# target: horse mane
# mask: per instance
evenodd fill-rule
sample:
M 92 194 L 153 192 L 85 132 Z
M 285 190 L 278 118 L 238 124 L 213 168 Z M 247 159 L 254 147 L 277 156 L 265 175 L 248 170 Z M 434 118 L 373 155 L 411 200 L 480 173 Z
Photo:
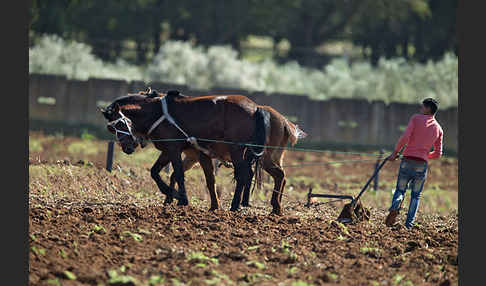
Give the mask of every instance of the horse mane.
M 184 98 L 189 96 L 184 95 L 177 90 L 169 90 L 167 93 L 167 99 L 180 98 Z
M 166 97 L 170 100 L 177 98 L 183 98 L 188 96 L 182 94 L 177 90 L 170 90 L 166 93 L 168 94 L 160 93 L 149 86 L 146 90 L 131 94 L 130 92 L 126 95 L 118 97 L 114 101 L 107 109 L 108 110 L 112 109 L 115 104 L 117 104 L 125 110 L 129 110 L 140 109 L 140 105 L 139 104 L 143 102 L 147 102 L 147 99 L 152 100 L 157 98 Z
M 182 97 L 186 97 L 188 96 L 184 95 L 177 90 L 169 90 L 166 94 L 157 92 L 156 90 L 151 89 L 151 87 L 149 87 L 144 91 L 140 91 L 136 94 L 133 95 L 140 95 L 144 96 L 148 98 L 153 98 L 167 96 L 167 99 L 177 98 Z
M 161 97 L 163 95 L 155 90 L 152 90 L 151 87 L 148 87 L 147 90 L 143 91 L 140 91 L 136 94 L 145 96 L 149 98 Z

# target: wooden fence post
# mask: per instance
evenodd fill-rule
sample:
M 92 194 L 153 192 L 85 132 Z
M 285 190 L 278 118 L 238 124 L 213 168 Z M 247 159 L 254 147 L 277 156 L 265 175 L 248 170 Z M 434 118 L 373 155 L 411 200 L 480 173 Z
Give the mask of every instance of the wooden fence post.
M 107 169 L 110 173 L 112 170 L 113 161 L 114 151 L 114 141 L 112 140 L 111 139 L 108 143 L 107 157 L 106 166 L 106 171 Z

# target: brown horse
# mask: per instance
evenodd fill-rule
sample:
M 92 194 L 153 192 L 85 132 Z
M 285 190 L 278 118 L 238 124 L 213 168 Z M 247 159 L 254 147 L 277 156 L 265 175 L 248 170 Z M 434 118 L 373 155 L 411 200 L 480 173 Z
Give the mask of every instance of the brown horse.
M 275 146 L 278 148 L 266 148 L 261 164 L 258 165 L 271 175 L 274 181 L 274 190 L 272 200 L 277 199 L 279 205 L 281 205 L 282 195 L 286 181 L 285 178 L 285 173 L 282 167 L 285 149 L 281 147 L 286 147 L 289 141 L 293 147 L 300 138 L 304 138 L 308 135 L 270 106 L 258 106 L 270 112 L 270 131 L 265 144 L 269 146 Z M 213 165 L 205 162 L 201 162 L 200 151 L 196 149 L 190 149 L 185 152 L 185 157 L 183 161 L 183 168 L 185 172 L 190 169 L 199 161 L 205 174 L 207 187 L 211 198 L 211 209 L 219 207 L 219 200 L 218 195 L 215 190 L 215 182 Z M 229 149 L 227 144 L 216 143 L 213 147 L 216 156 L 212 157 L 224 161 L 230 161 Z M 242 206 L 249 206 L 249 199 L 251 183 L 244 187 Z M 175 187 L 175 173 L 173 172 L 170 178 L 170 186 Z M 254 174 L 252 171 L 251 176 L 252 179 Z
M 161 192 L 168 197 L 172 196 L 178 200 L 178 205 L 188 205 L 184 181 L 184 172 L 181 157 L 181 153 L 189 148 L 196 148 L 201 152 L 200 156 L 203 165 L 212 165 L 210 143 L 197 140 L 195 138 L 207 138 L 235 142 L 239 144 L 228 144 L 230 158 L 233 165 L 236 182 L 234 197 L 231 206 L 232 211 L 238 210 L 240 205 L 242 189 L 250 182 L 251 164 L 264 153 L 262 147 L 248 147 L 243 144 L 249 144 L 264 145 L 267 131 L 269 127 L 269 115 L 267 111 L 258 107 L 256 103 L 246 97 L 239 95 L 210 96 L 190 97 L 182 95 L 177 91 L 169 91 L 165 96 L 154 91 L 149 93 L 140 93 L 121 97 L 117 99 L 105 109 L 100 110 L 108 121 L 107 129 L 114 134 L 123 151 L 127 154 L 132 154 L 140 142 L 139 138 L 151 139 L 155 147 L 162 152 L 151 169 L 151 175 Z M 161 178 L 159 173 L 169 162 L 172 163 L 178 187 L 178 191 L 168 186 Z M 273 212 L 280 213 L 280 205 L 275 204 L 272 199 Z

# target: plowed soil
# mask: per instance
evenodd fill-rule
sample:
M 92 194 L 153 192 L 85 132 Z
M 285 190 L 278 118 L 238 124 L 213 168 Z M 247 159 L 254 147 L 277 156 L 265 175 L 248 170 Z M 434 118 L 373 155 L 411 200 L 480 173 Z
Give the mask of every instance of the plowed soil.
M 432 201 L 424 201 L 420 207 L 417 227 L 408 231 L 399 224 L 391 229 L 383 224 L 391 194 L 382 195 L 386 203 L 373 199 L 371 194 L 364 196 L 363 201 L 371 211 L 371 220 L 354 224 L 340 224 L 336 219 L 345 202 L 333 202 L 305 207 L 305 196 L 309 186 L 332 193 L 355 194 L 366 181 L 372 171 L 373 162 L 311 168 L 287 168 L 287 194 L 283 201 L 284 215 L 270 215 L 271 208 L 269 202 L 273 181 L 265 182 L 264 190 L 253 194 L 250 207 L 234 212 L 228 211 L 234 186 L 231 169 L 221 168 L 216 178 L 222 199 L 220 211 L 208 211 L 209 201 L 201 169 L 196 167 L 186 173 L 187 188 L 190 199 L 190 206 L 163 205 L 163 197 L 150 177 L 149 168 L 156 158 L 151 156 L 145 161 L 138 157 L 129 157 L 116 152 L 113 172 L 107 172 L 104 167 L 106 141 L 82 141 L 75 138 L 54 138 L 32 133 L 31 138 L 40 141 L 42 147 L 31 148 L 29 164 L 29 280 L 31 285 L 386 285 L 458 285 L 458 232 L 457 201 L 452 200 L 454 208 L 435 202 L 443 211 L 436 211 L 431 207 Z M 442 194 L 457 193 L 457 159 L 448 159 L 432 163 L 427 184 L 441 189 Z M 306 161 L 334 161 L 343 159 L 334 154 L 305 157 L 301 154 L 288 152 L 285 162 L 288 166 Z M 393 162 L 383 170 L 381 188 L 388 191 L 396 180 L 397 162 Z M 79 153 L 66 150 L 74 141 L 101 146 L 98 151 Z M 402 222 L 406 214 L 406 207 L 397 220 Z M 161 171 L 162 179 L 167 180 L 169 174 Z M 344 159 L 355 159 L 360 157 L 349 156 Z

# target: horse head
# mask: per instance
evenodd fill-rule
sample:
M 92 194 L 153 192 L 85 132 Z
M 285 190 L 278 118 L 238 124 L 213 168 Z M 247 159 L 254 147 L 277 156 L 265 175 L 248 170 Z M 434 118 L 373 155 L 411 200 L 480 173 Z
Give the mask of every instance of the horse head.
M 116 136 L 116 139 L 119 145 L 121 146 L 124 153 L 129 154 L 133 153 L 138 145 L 140 141 L 140 139 L 134 135 L 134 127 L 131 119 L 126 116 L 122 111 L 118 102 L 116 101 L 111 104 L 105 109 L 100 109 L 100 110 L 104 117 L 108 120 L 107 127 L 108 131 Z

